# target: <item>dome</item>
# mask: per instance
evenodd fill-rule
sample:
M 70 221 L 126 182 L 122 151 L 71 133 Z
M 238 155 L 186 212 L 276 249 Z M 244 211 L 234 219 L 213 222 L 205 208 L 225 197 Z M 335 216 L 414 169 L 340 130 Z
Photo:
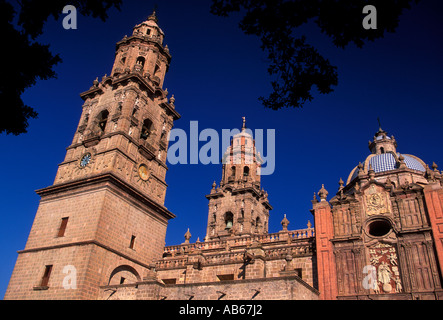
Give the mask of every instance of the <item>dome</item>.
M 422 160 L 417 157 L 412 155 L 389 152 L 388 153 L 376 154 L 372 154 L 367 157 L 363 164 L 363 169 L 366 174 L 371 166 L 375 173 L 387 172 L 389 171 L 398 169 L 400 165 L 400 157 L 403 156 L 406 167 L 410 169 L 422 172 L 426 172 L 426 165 Z M 356 166 L 351 172 L 348 179 L 347 184 L 349 183 L 357 177 L 359 172 L 359 166 Z

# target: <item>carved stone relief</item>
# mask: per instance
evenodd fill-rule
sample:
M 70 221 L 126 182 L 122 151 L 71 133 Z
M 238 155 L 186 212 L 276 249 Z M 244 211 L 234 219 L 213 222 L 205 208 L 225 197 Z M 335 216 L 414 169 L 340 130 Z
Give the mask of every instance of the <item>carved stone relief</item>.
M 370 260 L 371 265 L 376 268 L 376 287 L 373 289 L 375 294 L 384 293 L 399 293 L 403 291 L 398 264 L 398 259 L 397 252 L 394 246 L 389 244 L 379 242 L 369 248 Z
M 389 213 L 390 211 L 390 207 L 388 203 L 387 192 L 381 192 L 376 189 L 375 185 L 372 185 L 365 193 L 364 197 L 365 201 L 366 209 L 366 214 L 369 216 L 373 215 Z

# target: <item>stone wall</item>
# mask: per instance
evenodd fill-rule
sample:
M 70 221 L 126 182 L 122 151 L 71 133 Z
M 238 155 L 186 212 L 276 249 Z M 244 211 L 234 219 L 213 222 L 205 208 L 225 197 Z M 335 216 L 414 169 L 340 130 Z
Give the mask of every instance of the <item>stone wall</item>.
M 123 300 L 231 300 L 250 300 L 254 299 L 261 300 L 317 300 L 319 295 L 318 291 L 312 288 L 297 276 L 289 276 L 287 277 L 256 279 L 236 281 L 226 281 L 186 284 L 176 284 L 166 285 L 156 281 L 149 281 L 137 283 L 136 285 L 122 285 L 101 287 L 101 292 L 100 299 Z

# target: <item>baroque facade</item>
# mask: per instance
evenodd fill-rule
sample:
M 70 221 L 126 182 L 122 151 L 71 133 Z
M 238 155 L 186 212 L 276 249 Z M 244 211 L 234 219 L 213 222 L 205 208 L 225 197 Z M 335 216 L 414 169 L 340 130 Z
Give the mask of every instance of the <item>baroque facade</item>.
M 207 230 L 204 240 L 191 243 L 189 229 L 182 244 L 164 247 L 168 221 L 175 216 L 165 208 L 168 135 L 179 115 L 175 107 L 175 99 L 162 87 L 171 59 L 168 47 L 163 45 L 164 35 L 154 14 L 133 29 L 133 34 L 117 43 L 115 61 L 110 75 L 94 81 L 90 89 L 80 95 L 84 101 L 82 114 L 71 145 L 58 169 L 53 185 L 37 191 L 41 199 L 25 248 L 20 252 L 4 299 L 184 299 L 286 299 L 442 299 L 443 235 L 443 177 L 435 164 L 430 168 L 416 156 L 398 153 L 396 140 L 380 128 L 369 145 L 371 154 L 350 173 L 346 183 L 340 179 L 338 193 L 328 201 L 328 193 L 323 186 L 312 201 L 314 226 L 308 220 L 306 229 L 290 231 L 286 217 L 281 221 L 282 231 L 268 233 L 269 213 L 272 207 L 260 181 L 261 158 L 243 120 L 241 132 L 233 137 L 231 144 L 225 152 L 220 185 L 214 183 L 206 197 L 209 203 Z

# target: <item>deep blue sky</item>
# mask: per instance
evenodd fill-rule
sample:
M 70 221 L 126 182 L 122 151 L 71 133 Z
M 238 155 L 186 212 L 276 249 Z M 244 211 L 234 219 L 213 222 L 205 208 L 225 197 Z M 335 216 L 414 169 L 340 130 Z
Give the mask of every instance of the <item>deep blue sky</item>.
M 212 128 L 218 131 L 241 127 L 241 116 L 246 116 L 250 129 L 276 129 L 276 169 L 273 175 L 263 177 L 262 186 L 268 193 L 272 205 L 269 232 L 281 231 L 280 221 L 285 213 L 290 221 L 289 229 L 305 228 L 308 220 L 314 221 L 310 212 L 312 196 L 324 183 L 330 198 L 337 192 L 340 176 L 345 182 L 351 170 L 369 154 L 368 143 L 378 128 L 377 117 L 381 117 L 382 127 L 397 139 L 399 152 L 418 156 L 430 165 L 434 161 L 443 168 L 442 130 L 443 108 L 442 100 L 443 86 L 443 26 L 441 1 L 424 1 L 402 15 L 398 31 L 360 49 L 350 46 L 344 50 L 333 47 L 330 40 L 313 27 L 303 27 L 310 42 L 338 68 L 339 84 L 330 95 L 316 95 L 314 101 L 303 108 L 275 111 L 264 109 L 257 98 L 270 92 L 266 61 L 257 38 L 244 35 L 237 25 L 238 17 L 222 18 L 209 14 L 209 1 L 181 1 L 165 0 L 158 4 L 159 25 L 163 30 L 173 58 L 165 83 L 170 93 L 175 95 L 177 109 L 183 117 L 174 126 L 189 131 L 190 121 L 199 121 L 199 129 Z M 121 13 L 114 9 L 105 23 L 100 20 L 78 16 L 78 30 L 63 30 L 61 20 L 48 22 L 40 41 L 49 44 L 52 52 L 59 53 L 64 61 L 55 68 L 59 78 L 40 82 L 23 95 L 24 101 L 38 110 L 39 118 L 30 122 L 29 133 L 17 137 L 0 135 L 1 158 L 0 215 L 0 297 L 4 294 L 17 257 L 17 251 L 24 248 L 40 199 L 33 191 L 53 184 L 58 164 L 63 160 L 79 121 L 82 103 L 78 93 L 88 90 L 94 79 L 110 73 L 114 58 L 115 43 L 131 33 L 134 25 L 143 21 L 152 11 L 155 1 L 125 1 Z M 184 234 L 189 227 L 192 234 L 191 242 L 205 238 L 208 203 L 204 196 L 210 192 L 212 182 L 221 180 L 221 165 L 170 165 L 167 175 L 166 207 L 178 217 L 170 222 L 166 239 L 167 246 L 182 243 Z

